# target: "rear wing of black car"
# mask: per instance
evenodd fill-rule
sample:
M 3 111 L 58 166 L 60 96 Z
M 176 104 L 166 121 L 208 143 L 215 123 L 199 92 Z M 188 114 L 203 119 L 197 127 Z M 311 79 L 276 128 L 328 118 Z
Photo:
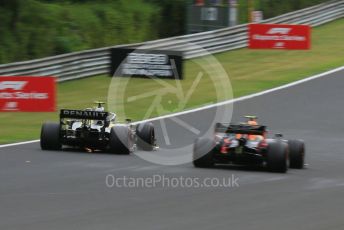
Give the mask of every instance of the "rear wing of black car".
M 256 125 L 241 124 L 237 125 L 226 123 L 216 123 L 215 128 L 215 132 L 222 133 L 244 134 L 259 135 L 264 135 L 266 131 L 266 126 Z
M 64 109 L 60 110 L 60 119 L 70 118 L 71 119 L 77 119 L 96 120 L 101 120 L 105 121 L 109 114 L 108 112 L 93 111 L 85 110 L 75 110 Z

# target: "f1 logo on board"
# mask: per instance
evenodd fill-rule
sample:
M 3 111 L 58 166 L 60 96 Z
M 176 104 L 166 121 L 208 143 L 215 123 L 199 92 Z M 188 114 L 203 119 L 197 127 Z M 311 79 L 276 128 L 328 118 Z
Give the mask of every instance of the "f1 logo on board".
M 311 43 L 311 30 L 310 26 L 304 25 L 292 25 L 270 24 L 249 24 L 249 43 L 248 45 L 250 49 L 310 49 Z
M 11 112 L 15 111 L 28 112 L 51 112 L 55 111 L 55 77 L 42 77 L 16 76 L 10 77 L 4 76 L 0 76 L 0 112 Z
M 10 89 L 17 90 L 21 90 L 27 83 L 27 81 L 3 81 L 1 82 L 0 80 L 0 90 Z
M 292 29 L 290 28 L 274 28 L 270 29 L 267 33 L 268 34 L 283 34 L 285 35 L 289 33 Z

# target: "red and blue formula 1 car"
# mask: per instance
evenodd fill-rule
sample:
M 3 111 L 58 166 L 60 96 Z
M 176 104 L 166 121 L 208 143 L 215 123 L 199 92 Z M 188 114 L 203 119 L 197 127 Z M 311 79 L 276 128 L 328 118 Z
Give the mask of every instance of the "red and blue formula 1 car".
M 258 125 L 256 116 L 245 116 L 249 119 L 247 122 L 239 124 L 229 124 L 217 123 L 215 127 L 215 135 L 214 139 L 204 138 L 197 138 L 194 144 L 193 159 L 193 163 L 195 167 L 211 167 L 217 164 L 259 165 L 265 166 L 269 171 L 286 173 L 289 167 L 292 168 L 302 169 L 304 167 L 305 151 L 305 146 L 303 140 L 287 140 L 283 139 L 281 134 L 275 135 L 275 138 L 267 138 L 267 131 L 266 126 Z

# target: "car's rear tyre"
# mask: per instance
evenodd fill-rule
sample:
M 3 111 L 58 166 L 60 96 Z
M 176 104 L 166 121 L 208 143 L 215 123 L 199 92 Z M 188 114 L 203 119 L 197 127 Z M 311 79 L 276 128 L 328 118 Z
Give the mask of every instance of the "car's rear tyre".
M 305 149 L 304 142 L 301 140 L 289 140 L 288 142 L 289 148 L 289 152 L 290 168 L 301 169 L 304 167 Z
M 42 150 L 60 150 L 62 146 L 61 144 L 60 137 L 60 124 L 58 123 L 47 122 L 42 125 L 40 139 L 40 145 Z
M 275 141 L 270 143 L 269 144 L 267 150 L 267 166 L 269 171 L 273 172 L 286 173 L 288 169 L 288 145 L 285 143 L 281 141 Z
M 215 142 L 212 140 L 208 138 L 197 138 L 195 141 L 193 151 L 193 164 L 195 167 L 204 168 L 209 168 L 214 166 L 213 151 L 213 150 L 215 146 Z
M 110 133 L 109 150 L 111 153 L 120 154 L 130 154 L 130 152 L 132 145 L 132 136 L 129 127 L 125 126 L 114 126 L 113 128 L 112 126 Z
M 154 125 L 150 122 L 140 123 L 136 128 L 137 142 L 137 146 L 141 149 L 147 151 L 151 151 L 154 149 L 155 141 L 155 134 Z

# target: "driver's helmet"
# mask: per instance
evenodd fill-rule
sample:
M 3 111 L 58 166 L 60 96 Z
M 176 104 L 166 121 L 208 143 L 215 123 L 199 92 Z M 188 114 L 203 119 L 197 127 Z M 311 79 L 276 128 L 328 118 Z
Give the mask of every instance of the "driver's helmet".
M 263 138 L 263 136 L 259 135 L 255 135 L 251 134 L 249 135 L 243 134 L 236 134 L 236 138 L 238 139 L 243 138 L 247 138 L 248 140 L 253 141 L 262 140 Z M 250 125 L 258 125 L 257 118 L 255 117 L 248 117 L 248 119 L 247 124 Z
M 263 139 L 264 139 L 262 135 L 248 135 L 248 139 L 252 141 L 259 141 Z M 250 118 L 247 122 L 248 125 L 258 125 L 257 119 L 255 118 Z
M 104 110 L 104 107 L 99 107 L 95 108 L 95 111 L 100 112 L 104 112 L 105 108 Z

